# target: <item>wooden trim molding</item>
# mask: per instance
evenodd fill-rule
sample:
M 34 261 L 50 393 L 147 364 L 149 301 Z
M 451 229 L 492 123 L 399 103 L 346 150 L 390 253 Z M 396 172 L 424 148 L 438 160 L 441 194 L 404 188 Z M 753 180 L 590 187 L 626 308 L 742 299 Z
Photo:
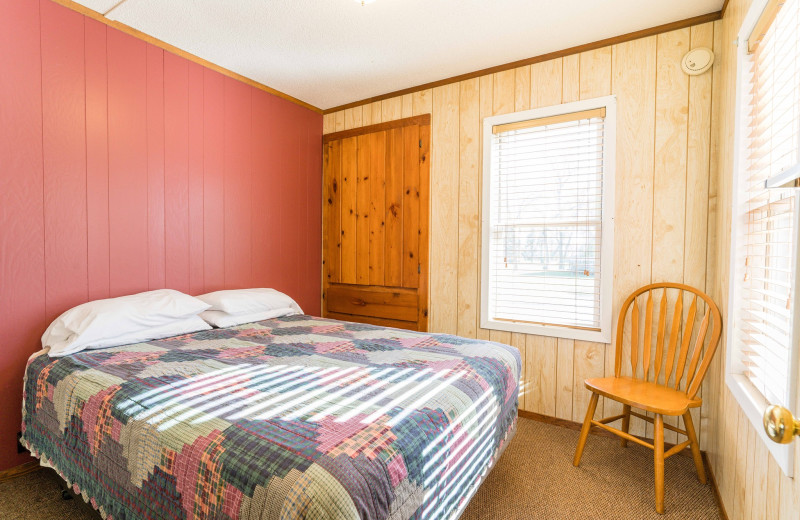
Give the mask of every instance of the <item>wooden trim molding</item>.
M 41 467 L 38 460 L 33 460 L 0 472 L 0 483 L 16 478 L 20 476 L 38 471 Z
M 667 32 L 719 20 L 722 16 L 722 10 L 649 28 L 561 50 L 532 57 L 439 80 L 353 102 L 323 110 L 323 115 L 354 107 L 399 96 L 479 77 L 490 74 L 504 71 L 600 48 Z
M 720 11 L 720 18 L 722 18 L 724 17 L 729 4 L 729 0 L 724 0 L 724 2 Z
M 421 115 L 381 123 L 327 134 L 323 136 L 323 144 L 328 142 L 382 131 L 414 125 L 429 125 L 431 121 L 431 114 L 423 114 Z
M 113 28 L 147 42 L 164 50 L 210 69 L 241 82 L 318 113 L 324 113 L 321 109 L 294 97 L 248 78 L 183 50 L 120 22 L 108 19 L 102 14 L 86 7 L 71 0 L 51 0 L 54 2 Z M 109 12 L 117 7 L 115 6 Z
M 578 431 L 582 429 L 582 423 L 553 417 L 523 410 L 518 410 L 518 417 L 529 419 L 566 428 Z M 615 439 L 619 440 L 619 436 L 592 425 L 590 432 L 591 434 Z M 675 454 L 691 457 L 691 451 L 687 448 L 685 448 Z M 674 448 L 675 444 L 665 442 L 664 447 L 665 451 Z M 637 437 L 641 440 L 648 440 L 642 437 Z

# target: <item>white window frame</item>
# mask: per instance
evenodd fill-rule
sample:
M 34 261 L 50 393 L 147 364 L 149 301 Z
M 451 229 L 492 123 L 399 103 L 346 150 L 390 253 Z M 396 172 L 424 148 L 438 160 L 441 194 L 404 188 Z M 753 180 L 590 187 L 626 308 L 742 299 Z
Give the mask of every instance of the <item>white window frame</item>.
M 745 148 L 745 96 L 744 89 L 747 83 L 744 62 L 747 58 L 748 40 L 769 0 L 754 0 L 743 22 L 735 44 L 737 45 L 737 68 L 735 109 L 733 175 L 731 209 L 732 207 L 731 231 L 728 308 L 726 342 L 726 384 L 756 431 L 760 439 L 766 446 L 786 476 L 792 477 L 794 468 L 794 444 L 777 444 L 768 438 L 763 426 L 763 414 L 769 403 L 763 395 L 750 381 L 746 376 L 736 371 L 736 356 L 734 339 L 737 293 L 737 284 L 734 278 L 737 272 L 737 230 L 738 196 L 740 176 L 747 173 L 741 170 L 740 155 Z M 800 338 L 797 325 L 800 321 L 800 306 L 793 303 L 792 346 L 789 363 L 788 400 L 786 406 L 793 414 L 798 415 L 797 401 L 798 345 Z M 800 277 L 797 276 L 798 240 L 796 235 L 793 256 L 794 274 L 792 294 L 798 294 Z M 800 194 L 795 194 L 795 233 L 799 231 L 800 217 Z
M 614 275 L 614 235 L 616 144 L 616 95 L 607 96 L 484 118 L 483 123 L 483 162 L 481 268 L 480 320 L 481 328 L 603 343 L 611 343 L 612 313 L 612 290 Z M 489 318 L 489 279 L 491 194 L 492 126 L 579 112 L 597 108 L 606 108 L 604 124 L 602 224 L 600 299 L 600 330 L 589 330 L 564 326 L 498 321 Z

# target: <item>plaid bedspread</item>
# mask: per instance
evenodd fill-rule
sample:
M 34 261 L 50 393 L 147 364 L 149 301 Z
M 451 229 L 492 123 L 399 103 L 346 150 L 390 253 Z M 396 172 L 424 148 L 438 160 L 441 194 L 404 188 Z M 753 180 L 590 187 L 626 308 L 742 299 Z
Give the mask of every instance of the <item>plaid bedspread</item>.
M 51 466 L 107 519 L 357 519 L 457 518 L 512 436 L 516 425 L 520 359 L 517 349 L 500 344 L 445 335 L 413 332 L 299 315 L 139 344 L 84 352 L 61 358 L 38 355 L 29 360 L 24 384 L 23 443 L 45 465 Z

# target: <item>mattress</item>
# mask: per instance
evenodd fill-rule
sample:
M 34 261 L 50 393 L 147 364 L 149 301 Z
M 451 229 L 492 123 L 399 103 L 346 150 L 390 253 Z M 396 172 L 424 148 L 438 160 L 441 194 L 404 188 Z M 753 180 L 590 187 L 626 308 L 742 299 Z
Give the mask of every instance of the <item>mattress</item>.
M 107 519 L 362 519 L 457 518 L 512 437 L 516 426 L 520 364 L 519 351 L 507 345 L 447 335 L 424 333 L 297 315 L 137 344 L 83 352 L 58 359 L 36 354 L 28 362 L 24 385 L 22 443 L 45 465 L 53 468 Z

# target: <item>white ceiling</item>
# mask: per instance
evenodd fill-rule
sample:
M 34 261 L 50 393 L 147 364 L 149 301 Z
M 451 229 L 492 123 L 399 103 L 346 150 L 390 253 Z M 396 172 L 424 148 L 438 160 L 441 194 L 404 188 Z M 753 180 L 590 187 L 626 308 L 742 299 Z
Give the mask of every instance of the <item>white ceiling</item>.
M 108 14 L 109 19 L 117 20 L 204 59 L 324 109 L 413 86 L 719 10 L 724 0 L 378 0 L 365 6 L 353 0 L 125 0 Z M 120 0 L 78 0 L 81 4 L 104 14 Z

